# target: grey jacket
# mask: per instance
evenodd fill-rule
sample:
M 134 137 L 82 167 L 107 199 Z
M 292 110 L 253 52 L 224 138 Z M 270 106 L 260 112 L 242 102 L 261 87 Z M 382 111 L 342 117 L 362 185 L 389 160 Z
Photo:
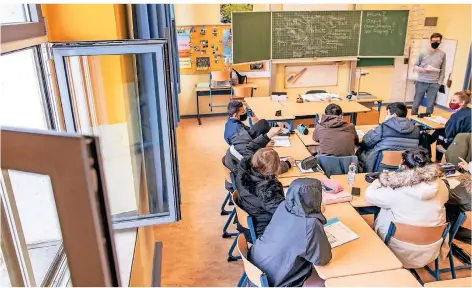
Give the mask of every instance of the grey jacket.
M 372 130 L 366 133 L 361 144 L 361 146 L 357 153 L 360 164 L 360 172 L 366 173 L 369 172 L 373 172 L 374 168 L 379 152 L 387 150 L 398 151 L 416 148 L 419 146 L 420 130 L 407 118 L 399 117 L 395 117 L 385 121 Z
M 224 161 L 225 166 L 236 175 L 238 170 L 238 166 L 241 158 L 245 157 L 252 156 L 256 151 L 262 148 L 266 147 L 270 140 L 265 133 L 253 139 L 249 133 L 246 129 L 241 129 L 236 133 L 235 133 L 231 139 L 232 144 L 233 142 L 232 148 L 227 149 Z M 280 166 L 280 173 L 285 173 L 291 168 L 289 163 L 285 161 L 281 161 Z M 234 150 L 238 153 L 231 153 L 231 150 Z
M 321 182 L 316 179 L 303 178 L 295 180 L 290 186 L 285 199 L 278 207 L 264 233 L 250 249 L 249 260 L 266 273 L 270 287 L 301 286 L 311 274 L 313 264 L 320 266 L 326 265 L 332 259 L 331 247 L 323 228 L 326 221 L 320 210 L 322 197 Z

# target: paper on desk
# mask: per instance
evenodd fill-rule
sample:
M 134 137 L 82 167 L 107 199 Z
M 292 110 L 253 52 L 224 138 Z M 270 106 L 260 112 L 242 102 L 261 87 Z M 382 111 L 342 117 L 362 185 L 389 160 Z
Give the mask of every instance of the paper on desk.
M 445 125 L 448 120 L 441 116 L 432 116 L 430 117 L 425 117 L 425 119 L 427 119 L 436 123 L 440 124 Z
M 310 102 L 315 102 L 331 100 L 339 100 L 341 99 L 339 95 L 331 93 L 317 93 L 315 94 L 304 94 L 300 95 L 305 101 Z
M 297 166 L 301 173 L 311 173 L 316 172 L 311 168 L 307 170 L 306 170 L 301 167 L 301 162 L 303 161 L 297 160 L 295 162 Z
M 327 222 L 324 226 L 324 230 L 330 243 L 332 248 L 339 246 L 359 238 L 360 237 L 346 226 L 336 217 L 327 221 Z
M 274 147 L 290 147 L 291 145 L 289 138 L 289 136 L 275 136 L 270 139 L 274 140 Z
M 366 134 L 364 132 L 360 130 L 356 130 L 356 132 L 358 136 L 359 138 L 360 136 L 360 138 L 364 136 Z

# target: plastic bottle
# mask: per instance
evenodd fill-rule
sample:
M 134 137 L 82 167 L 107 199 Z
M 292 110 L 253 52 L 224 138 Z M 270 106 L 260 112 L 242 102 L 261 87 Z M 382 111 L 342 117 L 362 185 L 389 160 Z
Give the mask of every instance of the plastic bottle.
M 356 170 L 356 166 L 354 162 L 353 162 L 349 165 L 348 172 L 348 184 L 349 186 L 353 186 L 355 181 Z

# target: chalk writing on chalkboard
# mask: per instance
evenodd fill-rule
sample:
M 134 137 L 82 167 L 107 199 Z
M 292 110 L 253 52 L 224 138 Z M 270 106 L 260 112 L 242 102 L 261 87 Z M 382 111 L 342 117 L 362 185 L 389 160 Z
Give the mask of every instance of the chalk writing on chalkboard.
M 360 11 L 301 11 L 297 12 L 273 12 L 272 21 L 272 55 L 274 59 L 306 58 L 317 57 L 355 56 L 357 53 L 359 38 L 360 24 Z
M 362 28 L 364 34 L 370 34 L 372 33 L 382 35 L 388 35 L 394 33 L 396 26 L 395 22 L 388 23 L 387 20 L 388 20 L 386 11 L 381 11 L 377 12 L 366 12 L 364 16 L 368 18 L 364 21 L 364 25 Z

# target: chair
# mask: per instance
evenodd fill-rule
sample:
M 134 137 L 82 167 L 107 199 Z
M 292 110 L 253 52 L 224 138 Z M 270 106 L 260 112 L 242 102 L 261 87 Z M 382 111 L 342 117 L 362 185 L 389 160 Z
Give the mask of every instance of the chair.
M 459 254 L 461 253 L 458 249 L 462 250 L 453 243 L 453 239 L 454 239 L 458 231 L 461 226 L 470 230 L 471 228 L 471 212 L 469 211 L 465 213 L 461 212 L 459 215 L 449 233 L 449 244 L 451 248 L 448 255 L 450 264 L 450 268 L 447 268 L 438 270 L 439 274 L 451 272 L 452 278 L 456 280 L 456 271 L 459 270 L 470 269 L 472 266 L 470 263 L 465 263 L 467 264 L 457 267 L 455 267 L 453 259 L 455 253 L 462 257 L 456 257 L 463 263 L 468 262 L 461 258 L 464 256 Z
M 258 287 L 269 287 L 267 276 L 258 268 L 247 259 L 248 246 L 247 241 L 244 234 L 240 234 L 237 239 L 237 244 L 239 252 L 243 261 L 244 269 L 243 275 L 238 283 L 238 287 L 246 287 L 248 280 Z
M 377 157 L 376 163 L 374 167 L 374 172 L 381 172 L 384 170 L 388 170 L 392 171 L 396 170 L 401 163 L 402 161 L 402 153 L 405 151 L 380 151 Z
M 306 94 L 312 94 L 323 93 L 327 93 L 327 91 L 323 90 L 310 90 L 305 93 Z
M 251 239 L 250 239 L 252 243 L 255 243 L 256 239 L 257 239 L 252 217 L 243 210 L 238 204 L 239 197 L 239 193 L 236 189 L 232 194 L 234 205 L 236 212 L 238 222 L 240 226 L 249 230 L 250 231 Z M 233 252 L 237 244 L 237 238 L 236 237 L 228 253 L 228 262 L 235 261 L 241 259 L 241 257 L 237 256 L 233 256 Z
M 228 238 L 233 237 L 239 235 L 237 234 L 239 233 L 235 232 L 228 233 L 227 230 L 229 226 L 232 222 L 236 213 L 236 211 L 234 207 L 233 209 L 230 213 L 228 218 L 223 228 L 223 232 L 222 237 L 224 238 Z M 236 190 L 235 183 L 235 181 L 233 173 L 226 167 L 224 167 L 225 172 L 226 180 L 227 181 L 232 184 L 233 188 L 233 191 Z M 229 191 L 222 205 L 222 214 L 224 210 L 226 212 L 228 211 L 223 209 L 226 204 L 230 205 L 234 205 L 233 201 L 232 200 L 232 195 Z
M 221 210 L 220 215 L 224 216 L 225 215 L 230 215 L 232 212 L 233 211 L 225 210 L 226 205 L 233 205 L 232 198 L 230 193 L 229 190 L 221 206 Z M 232 184 L 232 188 L 233 190 L 237 189 L 235 187 L 234 181 L 232 181 L 232 174 L 230 170 L 224 165 L 224 160 L 223 162 L 223 166 L 225 174 L 225 179 L 228 183 Z
M 233 92 L 233 99 L 242 100 L 240 99 L 244 100 L 245 97 L 252 97 L 253 92 L 253 88 L 243 84 L 244 85 L 236 85 L 232 86 Z
M 430 245 L 442 239 L 441 245 L 438 249 L 442 246 L 450 228 L 450 224 L 446 223 L 441 225 L 430 227 L 415 226 L 402 223 L 395 223 L 391 222 L 389 228 L 388 232 L 385 238 L 385 243 L 387 246 L 392 238 L 393 238 L 406 243 L 417 245 Z M 434 273 L 427 264 L 424 268 L 434 276 L 436 280 L 440 280 L 438 270 L 439 254 L 435 260 L 435 269 Z M 424 284 L 415 269 L 420 267 L 404 267 L 408 268 L 423 286 Z
M 348 174 L 349 165 L 353 162 L 355 163 L 356 167 L 358 167 L 358 160 L 357 156 L 331 156 L 319 154 L 316 156 L 319 164 L 328 178 L 332 175 L 341 175 Z
M 213 105 L 212 98 L 212 90 L 219 88 L 229 88 L 230 90 L 230 98 L 232 99 L 233 92 L 232 87 L 231 71 L 214 71 L 210 73 L 210 78 L 209 93 L 210 99 L 209 103 L 210 111 L 212 111 L 213 107 L 226 107 L 226 105 Z M 220 86 L 215 83 L 215 82 L 225 82 L 228 84 Z

